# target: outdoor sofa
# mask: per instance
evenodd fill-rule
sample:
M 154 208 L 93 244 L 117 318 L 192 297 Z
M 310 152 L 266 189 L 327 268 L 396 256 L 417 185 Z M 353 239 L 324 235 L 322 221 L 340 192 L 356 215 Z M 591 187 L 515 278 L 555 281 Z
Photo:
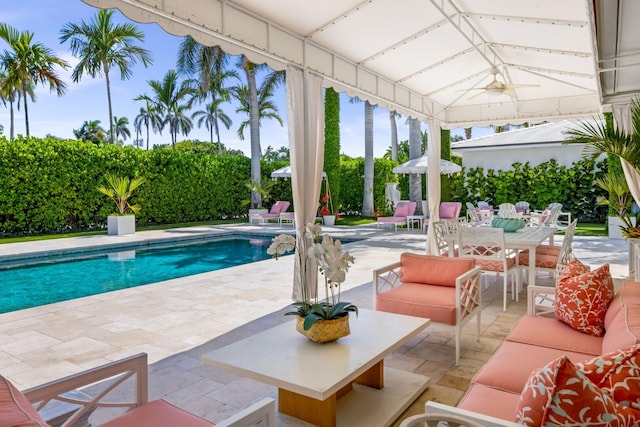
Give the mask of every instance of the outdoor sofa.
M 90 414 L 97 415 L 97 411 L 108 411 L 107 416 L 115 409 L 122 413 L 97 422 L 98 427 L 209 427 L 213 425 L 231 427 L 246 427 L 258 425 L 262 427 L 275 427 L 275 405 L 273 399 L 265 398 L 244 409 L 235 415 L 215 424 L 176 407 L 163 399 L 148 401 L 148 378 L 147 355 L 143 353 L 113 362 L 39 386 L 32 388 L 21 393 L 5 378 L 0 376 L 0 426 L 45 427 L 56 425 L 69 426 L 86 426 Z M 66 409 L 56 415 L 55 420 L 45 420 L 42 415 L 48 412 L 52 405 L 61 406 Z M 77 389 L 85 389 L 85 394 Z M 131 378 L 136 379 L 133 384 Z
M 578 309 L 572 306 L 573 327 L 565 323 L 567 286 L 563 280 L 570 280 L 574 292 L 588 291 L 597 296 L 589 302 L 591 314 L 596 313 L 599 297 L 592 292 L 600 279 L 609 274 L 608 265 L 591 272 L 584 272 L 572 276 L 571 268 L 576 268 L 573 261 L 559 277 L 555 287 L 529 286 L 528 291 L 528 314 L 521 318 L 494 354 L 472 379 L 470 387 L 456 407 L 428 401 L 424 413 L 450 413 L 478 422 L 484 426 L 515 426 L 517 421 L 528 420 L 525 425 L 563 425 L 563 415 L 576 417 L 569 425 L 590 425 L 598 422 L 606 401 L 616 416 L 627 417 L 627 425 L 638 425 L 640 421 L 640 373 L 638 369 L 640 358 L 640 282 L 626 281 L 616 289 L 609 305 L 601 304 L 600 320 L 604 329 L 602 337 L 588 334 L 575 327 L 595 332 L 589 325 L 595 318 L 581 317 Z M 612 396 L 615 402 L 603 398 L 602 393 Z M 413 425 L 407 418 L 405 426 Z M 610 285 L 613 294 L 613 281 Z M 633 408 L 630 415 L 628 407 Z

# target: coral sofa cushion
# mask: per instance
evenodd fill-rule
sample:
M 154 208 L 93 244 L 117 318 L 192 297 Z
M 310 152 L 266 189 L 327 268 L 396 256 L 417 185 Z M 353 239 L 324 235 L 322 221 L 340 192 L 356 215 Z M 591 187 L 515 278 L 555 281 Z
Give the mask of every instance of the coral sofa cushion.
M 466 410 L 506 420 L 514 420 L 519 401 L 519 394 L 503 391 L 480 384 L 472 384 L 463 398 L 457 407 Z
M 515 422 L 530 426 L 575 426 L 579 425 L 616 426 L 635 426 L 640 420 L 640 414 L 632 409 L 621 405 L 614 401 L 610 395 L 591 382 L 567 357 L 563 356 L 550 362 L 543 367 L 533 372 L 522 391 Z
M 582 371 L 594 384 L 608 392 L 614 399 L 617 403 L 640 411 L 640 345 L 636 345 L 625 349 L 621 349 L 603 355 L 582 363 L 576 363 L 576 367 Z
M 34 408 L 25 396 L 18 390 L 5 378 L 0 375 L 0 427 L 50 427 Z
M 468 257 L 461 257 L 457 258 L 451 257 L 446 257 L 408 253 L 401 254 L 401 281 L 406 282 L 419 283 L 442 286 L 448 286 L 455 287 L 455 281 L 457 277 L 472 269 L 475 265 L 475 259 Z
M 580 331 L 595 336 L 604 336 L 604 321 L 607 310 L 614 296 L 614 289 L 613 280 L 609 271 L 609 265 L 607 264 L 593 271 L 559 281 L 556 286 L 555 299 L 555 315 L 559 320 Z
M 210 427 L 215 424 L 180 409 L 161 399 L 158 399 L 147 403 L 131 410 L 116 418 L 106 423 L 100 425 L 99 427 L 141 427 L 145 426 L 160 427 Z
M 506 338 L 507 341 L 518 342 L 538 346 L 556 349 L 590 354 L 596 356 L 601 354 L 602 348 L 603 337 L 597 337 L 580 332 L 554 318 L 524 315 L 518 322 Z
M 605 317 L 605 324 L 606 332 L 603 342 L 602 354 L 604 354 L 640 343 L 640 286 L 639 282 L 625 281 L 618 289 Z
M 385 292 L 376 295 L 375 310 L 396 313 L 400 313 L 411 316 L 428 318 L 435 322 L 456 325 L 455 287 L 441 286 L 412 283 L 409 282 Z
M 472 383 L 477 383 L 502 390 L 518 394 L 521 392 L 532 371 L 565 354 L 574 362 L 582 362 L 592 359 L 594 355 L 539 346 L 508 341 L 504 341 L 500 347 L 472 380 Z

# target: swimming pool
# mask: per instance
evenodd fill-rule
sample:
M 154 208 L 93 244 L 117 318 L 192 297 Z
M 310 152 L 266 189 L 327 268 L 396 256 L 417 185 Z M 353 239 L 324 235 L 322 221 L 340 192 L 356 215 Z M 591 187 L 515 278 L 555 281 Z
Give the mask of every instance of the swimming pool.
M 268 259 L 266 249 L 271 242 L 273 236 L 257 235 L 234 235 L 216 236 L 210 240 L 195 240 L 140 246 L 130 246 L 122 248 L 78 253 L 65 256 L 45 257 L 28 260 L 28 264 L 15 266 L 15 262 L 0 264 L 0 313 L 8 312 L 91 295 L 143 285 Z

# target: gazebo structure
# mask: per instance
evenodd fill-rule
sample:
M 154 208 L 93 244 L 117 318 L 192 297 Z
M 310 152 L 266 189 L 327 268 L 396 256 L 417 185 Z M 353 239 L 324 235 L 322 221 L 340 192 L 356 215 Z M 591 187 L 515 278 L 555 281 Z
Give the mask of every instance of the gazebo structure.
M 628 111 L 630 99 L 640 92 L 640 29 L 635 22 L 640 16 L 640 3 L 632 0 L 580 0 L 521 2 L 498 0 L 410 0 L 399 2 L 387 0 L 335 0 L 316 2 L 293 0 L 192 0 L 82 0 L 91 5 L 102 8 L 117 8 L 130 18 L 140 22 L 156 22 L 169 32 L 179 36 L 190 35 L 204 45 L 219 45 L 226 53 L 246 55 L 253 63 L 265 63 L 277 70 L 287 70 L 288 121 L 293 173 L 292 179 L 297 227 L 301 228 L 315 216 L 320 187 L 323 158 L 323 87 L 330 87 L 428 123 L 430 132 L 428 153 L 440 153 L 440 129 L 589 117 L 611 109 L 620 118 Z M 438 156 L 430 156 L 428 201 L 432 213 L 440 202 Z M 430 233 L 427 239 L 436 244 Z

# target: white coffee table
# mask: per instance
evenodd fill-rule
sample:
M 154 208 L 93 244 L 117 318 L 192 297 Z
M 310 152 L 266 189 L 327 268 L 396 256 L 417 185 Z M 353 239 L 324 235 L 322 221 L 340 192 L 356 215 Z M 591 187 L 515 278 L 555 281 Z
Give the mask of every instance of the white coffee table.
M 423 228 L 424 215 L 410 215 L 406 217 L 407 225 L 407 229 L 411 229 L 416 225 L 418 229 L 422 230 Z
M 278 408 L 281 412 L 323 427 L 364 425 L 379 426 L 390 425 L 427 387 L 428 377 L 383 366 L 383 359 L 430 324 L 428 319 L 362 309 L 357 318 L 352 315 L 350 322 L 351 334 L 333 343 L 315 344 L 295 330 L 295 319 L 204 355 L 202 362 L 278 387 Z

